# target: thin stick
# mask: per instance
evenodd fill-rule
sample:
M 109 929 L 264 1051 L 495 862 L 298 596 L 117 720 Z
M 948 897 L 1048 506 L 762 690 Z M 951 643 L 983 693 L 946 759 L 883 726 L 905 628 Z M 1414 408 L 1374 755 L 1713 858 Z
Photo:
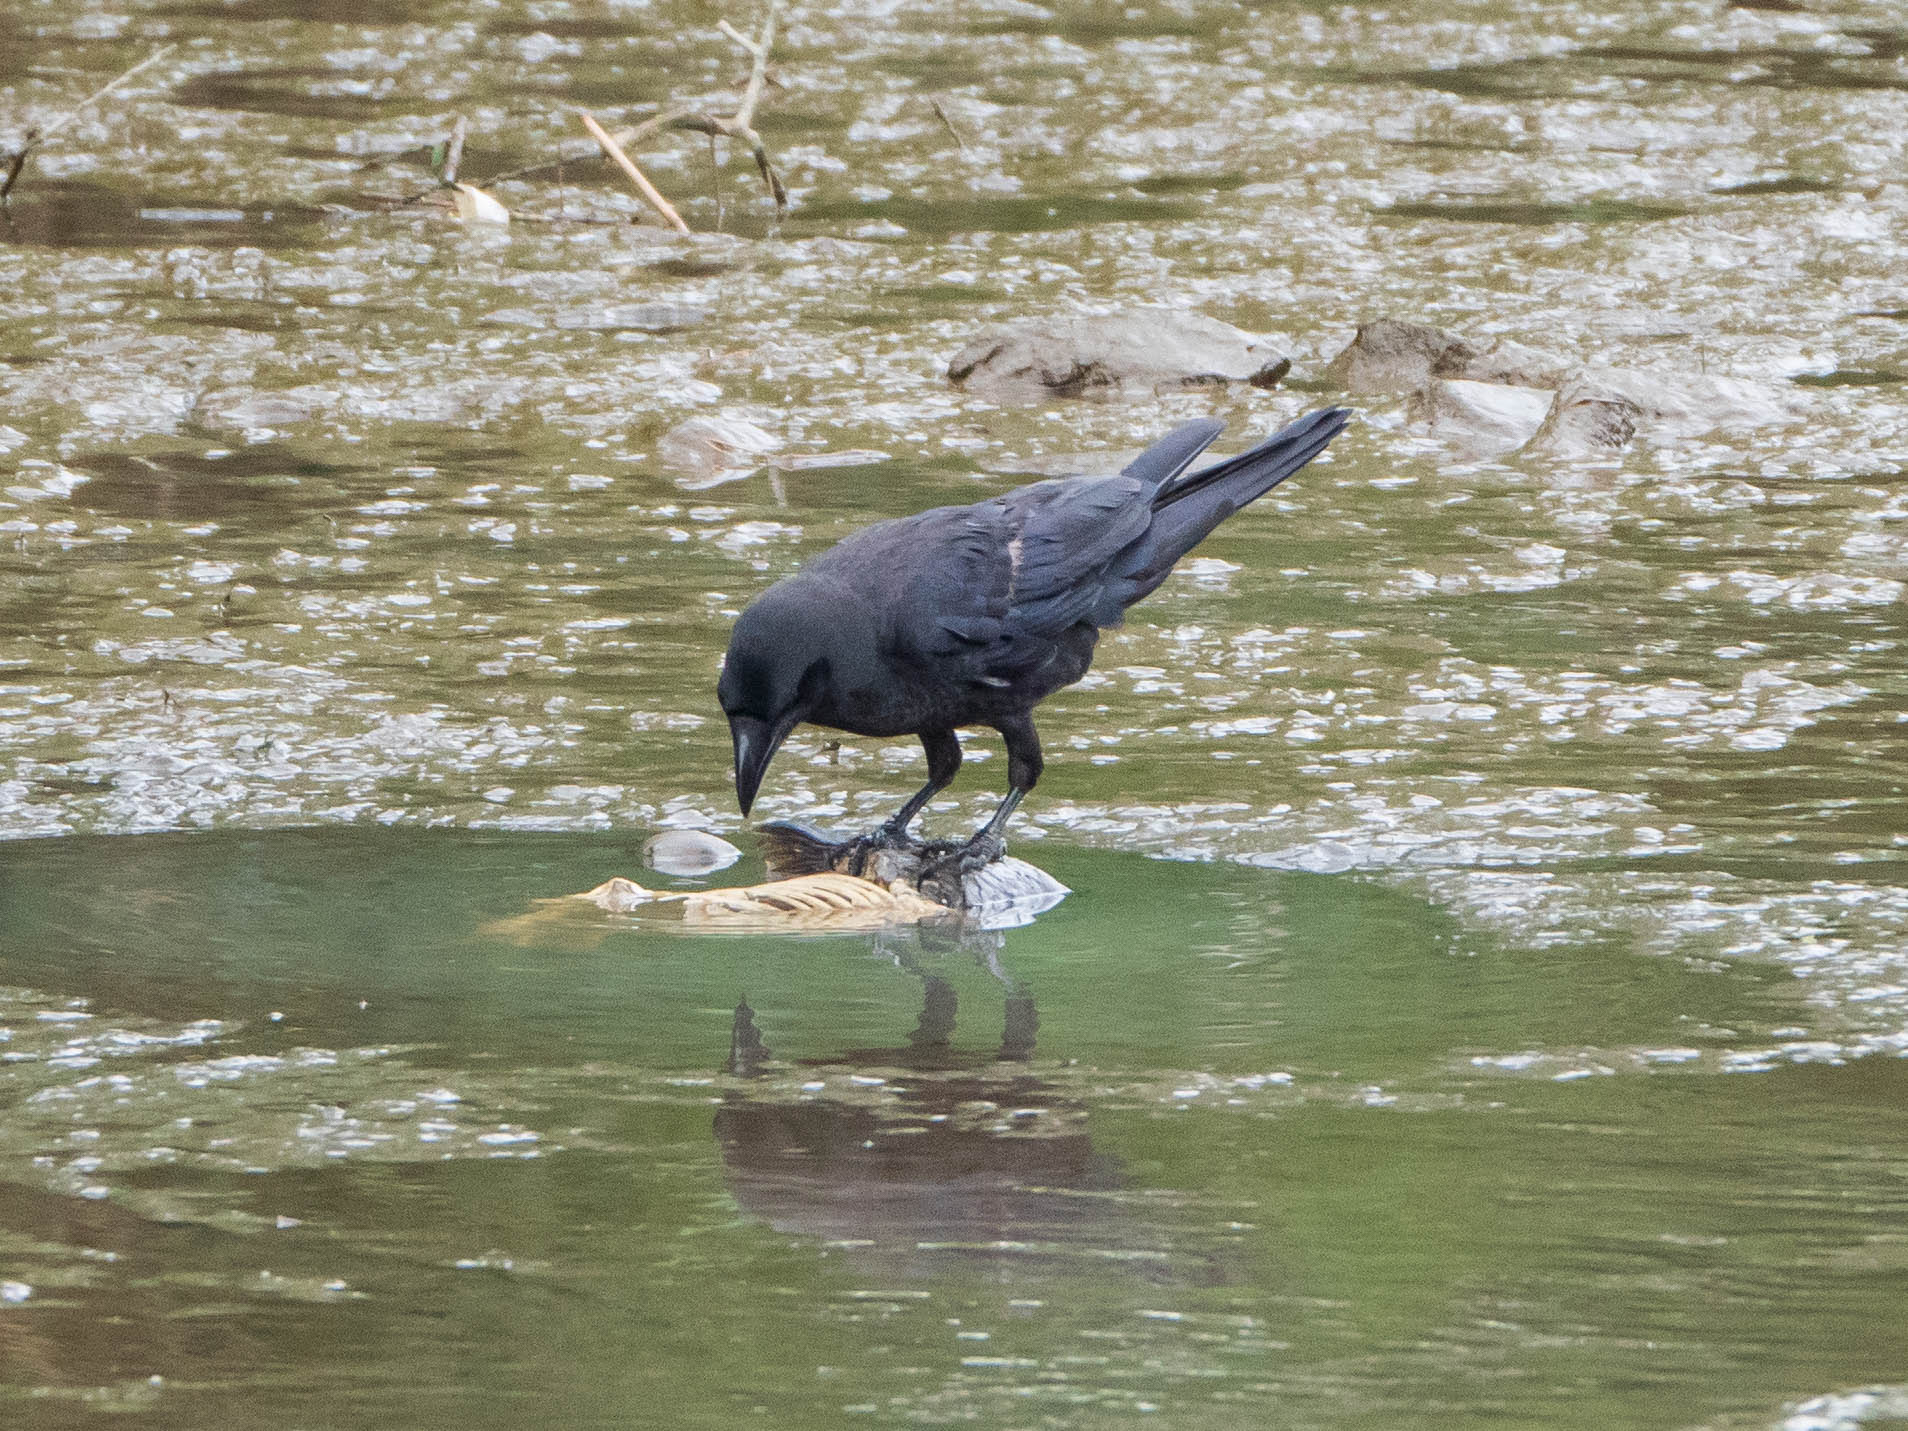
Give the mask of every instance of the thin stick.
M 968 151 L 968 146 L 960 131 L 954 124 L 937 97 L 929 95 L 928 100 L 933 112 L 954 139 L 960 151 L 964 154 Z
M 665 129 L 703 133 L 713 140 L 718 137 L 733 138 L 746 145 L 773 198 L 779 215 L 788 209 L 789 193 L 759 134 L 753 129 L 753 116 L 769 83 L 768 66 L 781 0 L 768 0 L 760 32 L 754 39 L 745 35 L 724 19 L 717 20 L 718 30 L 749 53 L 752 65 L 735 113 L 719 117 L 698 106 L 685 106 L 658 113 L 630 126 L 606 135 L 591 115 L 582 118 L 606 156 L 623 168 L 644 198 L 682 232 L 690 232 L 686 224 L 628 157 L 626 150 L 652 133 Z M 560 170 L 569 159 L 560 157 L 491 176 L 486 182 L 490 186 Z M 718 179 L 717 226 L 722 227 L 723 202 Z M 412 198 L 427 198 L 429 190 Z
M 617 143 L 627 148 L 650 133 L 697 112 L 694 107 L 684 107 L 654 116 L 628 128 L 612 131 Z M 539 162 L 491 176 L 485 183 L 490 186 L 561 170 L 565 163 L 578 162 L 590 156 L 588 150 L 576 155 Z
M 20 174 L 38 141 L 36 131 L 28 130 L 26 137 L 27 143 L 12 156 L 4 181 L 0 181 L 0 204 L 4 204 L 18 179 Z
M 44 142 L 69 124 L 86 108 L 117 88 L 135 75 L 163 58 L 176 47 L 176 43 L 168 43 L 83 99 L 71 110 L 57 120 L 40 130 L 40 142 Z
M 455 184 L 467 135 L 467 119 L 460 113 L 447 144 L 440 177 L 442 185 L 449 187 Z
M 578 114 L 587 130 L 614 162 L 622 168 L 643 198 L 679 232 L 687 235 L 691 231 L 676 210 L 628 156 L 612 136 L 587 111 L 577 110 Z
M 718 19 L 718 29 L 748 52 L 752 58 L 751 70 L 742 99 L 731 122 L 743 128 L 749 127 L 760 98 L 765 79 L 768 55 L 772 45 L 780 0 L 769 0 L 759 37 L 753 40 L 745 36 L 725 19 Z
M 63 115 L 46 125 L 27 130 L 22 148 L 9 160 L 9 172 L 0 187 L 0 202 L 4 202 L 17 181 L 30 154 L 75 120 L 84 110 L 116 89 L 137 74 L 162 59 L 177 46 L 169 42 L 84 98 Z

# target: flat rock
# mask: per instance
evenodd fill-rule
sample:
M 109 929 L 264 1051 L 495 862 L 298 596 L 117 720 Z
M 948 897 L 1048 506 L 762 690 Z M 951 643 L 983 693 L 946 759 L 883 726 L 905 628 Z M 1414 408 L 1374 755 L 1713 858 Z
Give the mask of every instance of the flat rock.
M 671 428 L 657 441 L 656 456 L 660 465 L 677 476 L 678 486 L 697 491 L 749 475 L 762 465 L 762 459 L 782 446 L 779 439 L 755 424 L 731 416 L 692 417 Z
M 1593 456 L 1621 449 L 1641 433 L 1656 437 L 1694 436 L 1726 423 L 1761 425 L 1793 416 L 1793 400 L 1786 394 L 1755 382 L 1705 374 L 1678 374 L 1670 370 L 1610 368 L 1585 369 L 1560 387 L 1542 424 L 1528 445 L 1530 451 L 1566 456 Z
M 1020 401 L 1052 396 L 1118 397 L 1126 392 L 1145 393 L 1238 381 L 1270 389 L 1289 371 L 1290 361 L 1271 340 L 1253 336 L 1211 317 L 1161 307 L 1104 315 L 1064 316 L 994 329 L 967 344 L 949 363 L 948 377 L 968 390 L 991 398 Z
M 1411 397 L 1410 420 L 1423 423 L 1431 434 L 1477 456 L 1503 453 L 1522 447 L 1542 427 L 1556 395 L 1551 389 L 1460 379 L 1432 379 L 1426 387 Z
M 309 420 L 336 407 L 339 401 L 339 393 L 309 384 L 284 390 L 224 389 L 209 392 L 200 398 L 193 412 L 193 419 L 205 427 L 246 431 L 268 431 L 286 428 Z
M 1352 341 L 1332 359 L 1323 373 L 1324 380 L 1353 394 L 1388 393 L 1415 394 L 1424 391 L 1435 378 L 1539 388 L 1557 388 L 1569 377 L 1574 367 L 1564 359 L 1503 338 L 1483 346 L 1429 325 L 1392 318 L 1382 318 L 1360 325 Z

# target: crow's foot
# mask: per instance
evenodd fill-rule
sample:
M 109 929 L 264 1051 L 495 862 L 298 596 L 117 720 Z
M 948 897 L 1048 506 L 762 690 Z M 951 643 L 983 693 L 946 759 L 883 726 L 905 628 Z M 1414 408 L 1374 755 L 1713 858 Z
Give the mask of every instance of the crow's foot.
M 889 820 L 868 833 L 853 838 L 842 845 L 836 857 L 834 867 L 842 872 L 869 877 L 871 864 L 894 862 L 877 860 L 880 855 L 892 852 L 907 856 L 918 856 L 924 846 L 903 827 Z
M 938 843 L 926 847 L 917 884 L 924 884 L 931 880 L 952 879 L 957 882 L 966 874 L 975 872 L 1002 858 L 1005 853 L 1005 841 L 998 836 L 982 831 L 966 842 L 949 845 Z

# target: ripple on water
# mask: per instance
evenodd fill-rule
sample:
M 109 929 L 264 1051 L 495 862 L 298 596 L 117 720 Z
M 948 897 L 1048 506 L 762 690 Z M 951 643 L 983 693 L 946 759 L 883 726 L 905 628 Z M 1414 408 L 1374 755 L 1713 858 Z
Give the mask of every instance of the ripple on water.
M 0 1153 L 51 1191 L 93 1200 L 109 1198 L 165 1222 L 214 1216 L 227 1224 L 251 1217 L 223 1208 L 212 1214 L 141 1183 L 139 1172 L 161 1165 L 256 1174 L 350 1159 L 396 1162 L 469 1158 L 536 1158 L 558 1145 L 530 1126 L 498 1117 L 486 1094 L 468 1085 L 459 1091 L 429 1084 L 392 1048 L 293 1048 L 281 1053 L 217 1053 L 220 1044 L 242 1034 L 242 1025 L 213 1018 L 180 1025 L 92 1011 L 83 1001 L 54 1000 L 27 990 L 0 989 L 0 1074 L 16 1112 L 0 1135 Z

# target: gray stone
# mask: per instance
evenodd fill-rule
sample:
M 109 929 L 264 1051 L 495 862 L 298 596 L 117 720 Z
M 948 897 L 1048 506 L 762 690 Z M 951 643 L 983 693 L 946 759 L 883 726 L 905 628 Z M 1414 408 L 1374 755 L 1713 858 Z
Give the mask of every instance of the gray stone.
M 1270 389 L 1289 371 L 1290 362 L 1269 339 L 1253 336 L 1211 317 L 1164 308 L 1141 308 L 1122 313 L 1094 316 L 1065 316 L 991 330 L 966 346 L 949 362 L 948 377 L 968 390 L 995 399 L 1020 401 L 1051 396 L 1118 397 L 1128 392 L 1148 393 L 1238 381 Z
M 780 439 L 754 424 L 733 416 L 692 417 L 671 428 L 658 441 L 655 454 L 660 465 L 677 476 L 678 486 L 697 491 L 746 476 L 761 467 L 763 458 L 780 447 Z
M 1794 416 L 1794 402 L 1788 395 L 1756 382 L 1704 374 L 1685 375 L 1666 370 L 1613 368 L 1585 369 L 1561 386 L 1543 423 L 1529 443 L 1529 451 L 1567 456 L 1593 456 L 1619 450 L 1640 434 L 1658 438 L 1694 436 L 1728 423 L 1759 426 Z
M 1550 389 L 1461 379 L 1434 379 L 1411 399 L 1410 420 L 1424 423 L 1432 434 L 1474 455 L 1490 455 L 1515 450 L 1530 440 L 1543 424 L 1556 396 Z
M 1386 317 L 1361 325 L 1352 341 L 1331 360 L 1323 375 L 1326 381 L 1351 393 L 1422 393 L 1436 378 L 1538 388 L 1557 388 L 1575 369 L 1567 360 L 1503 338 L 1484 347 L 1433 326 Z
M 1499 339 L 1463 363 L 1460 371 L 1453 373 L 1440 371 L 1439 375 L 1466 381 L 1552 390 L 1559 388 L 1577 371 L 1577 365 L 1558 355 L 1534 349 L 1510 339 Z
M 1420 392 L 1439 374 L 1457 376 L 1480 351 L 1459 337 L 1427 325 L 1383 317 L 1360 325 L 1352 341 L 1331 360 L 1323 375 L 1325 381 L 1352 394 Z

